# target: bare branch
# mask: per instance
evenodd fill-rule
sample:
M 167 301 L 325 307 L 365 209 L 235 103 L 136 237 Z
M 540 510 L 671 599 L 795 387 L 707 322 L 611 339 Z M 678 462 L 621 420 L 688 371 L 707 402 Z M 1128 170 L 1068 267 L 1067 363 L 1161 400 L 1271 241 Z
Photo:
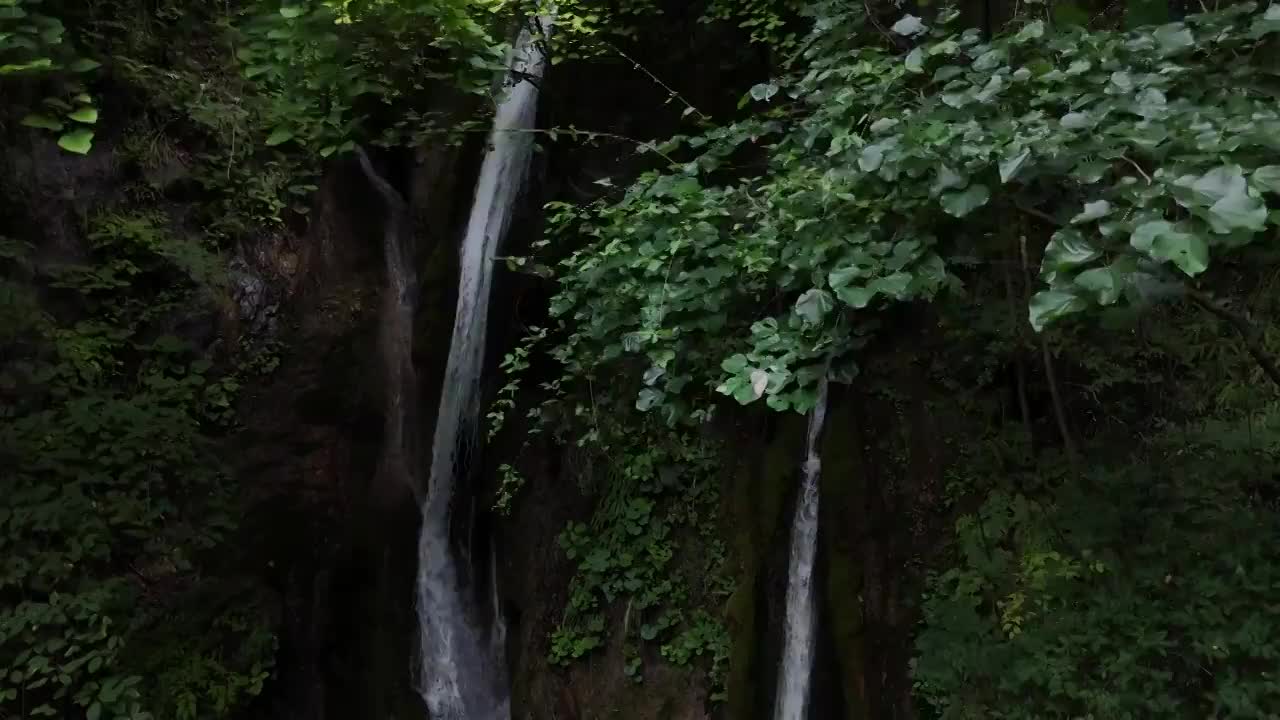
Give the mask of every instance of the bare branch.
M 1187 297 L 1196 305 L 1229 324 L 1238 332 L 1248 352 L 1263 371 L 1276 386 L 1280 388 L 1280 369 L 1266 352 L 1259 337 L 1260 333 L 1244 316 L 1228 309 L 1209 295 L 1192 288 L 1186 288 Z

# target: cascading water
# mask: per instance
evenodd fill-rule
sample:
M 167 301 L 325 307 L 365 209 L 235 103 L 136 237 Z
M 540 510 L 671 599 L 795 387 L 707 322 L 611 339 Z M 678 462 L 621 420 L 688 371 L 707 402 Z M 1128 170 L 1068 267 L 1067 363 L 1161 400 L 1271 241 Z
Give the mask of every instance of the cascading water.
M 483 366 L 490 289 L 497 248 L 508 228 L 532 155 L 538 88 L 546 63 L 538 32 L 526 27 L 520 34 L 509 57 L 511 70 L 502 85 L 488 147 L 482 165 L 461 252 L 460 275 L 456 313 L 434 438 L 428 487 L 422 506 L 417 595 L 421 658 L 419 688 L 432 720 L 505 720 L 510 714 L 501 639 L 505 632 L 496 607 L 494 626 L 481 631 L 462 594 L 457 566 L 450 550 L 450 507 L 456 481 L 466 473 L 467 452 L 475 445 L 480 379 Z M 543 33 L 549 30 L 551 19 L 543 16 L 537 23 Z
M 815 406 L 809 416 L 803 484 L 796 505 L 792 528 L 788 585 L 786 597 L 783 649 L 775 705 L 774 720 L 805 720 L 808 700 L 814 649 L 815 618 L 813 577 L 817 545 L 819 499 L 820 459 L 818 446 L 827 408 L 828 390 L 826 377 L 819 381 Z

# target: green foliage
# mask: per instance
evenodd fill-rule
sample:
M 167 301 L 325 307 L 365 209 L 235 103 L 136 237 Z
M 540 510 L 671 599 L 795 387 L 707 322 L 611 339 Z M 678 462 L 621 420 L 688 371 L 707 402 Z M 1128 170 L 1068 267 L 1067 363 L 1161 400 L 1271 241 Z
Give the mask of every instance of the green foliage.
M 787 75 L 753 87 L 741 103 L 758 111 L 751 119 L 652 147 L 668 164 L 591 206 L 551 205 L 551 239 L 535 246 L 556 269 L 551 328 L 539 333 L 562 372 L 541 388 L 551 397 L 536 413 L 540 426 L 576 430 L 587 447 L 603 441 L 623 467 L 644 467 L 612 440 L 636 429 L 706 424 L 720 395 L 782 411 L 808 411 L 820 376 L 852 383 L 864 369 L 864 348 L 899 329 L 903 305 L 931 300 L 945 352 L 921 359 L 965 411 L 1007 415 L 1003 400 L 979 394 L 1013 374 L 1024 423 L 973 450 L 1006 462 L 975 476 L 954 470 L 947 503 L 972 511 L 956 526 L 961 563 L 931 580 L 916 668 L 917 694 L 943 717 L 1262 717 L 1274 703 L 1274 582 L 1262 539 L 1275 534 L 1275 509 L 1259 498 L 1257 477 L 1269 477 L 1270 449 L 1226 452 L 1217 439 L 1172 433 L 1141 404 L 1159 395 L 1177 409 L 1177 427 L 1213 411 L 1209 397 L 1230 396 L 1246 409 L 1247 384 L 1220 381 L 1245 367 L 1216 322 L 1153 303 L 1233 280 L 1231 259 L 1274 262 L 1263 241 L 1275 238 L 1279 154 L 1273 61 L 1280 15 L 1247 3 L 1160 26 L 1101 31 L 1042 4 L 995 38 L 954 27 L 954 11 L 927 20 L 908 15 L 881 29 L 861 3 L 819 2 L 809 8 L 815 23 Z M 594 523 L 570 526 L 561 542 L 580 566 L 564 624 L 554 637 L 553 658 L 563 663 L 601 646 L 614 601 L 654 571 L 636 561 L 664 530 L 645 494 L 608 495 Z M 1029 414 L 1026 357 L 1035 357 L 1041 384 L 1069 371 L 1075 402 L 1147 443 L 1132 460 L 1098 462 L 1082 480 Z M 1032 335 L 1062 317 L 1095 308 L 1127 340 L 1103 351 L 1080 325 L 1060 325 L 1049 338 Z M 1069 446 L 1073 424 L 1054 386 L 1048 411 L 1056 441 Z M 688 624 L 663 649 L 679 659 L 686 640 L 716 654 Z M 672 631 L 662 613 L 639 623 L 640 640 Z M 643 669 L 639 641 L 627 642 L 627 674 Z M 517 373 L 528 363 L 523 353 L 507 367 Z M 1036 262 L 1043 287 L 1031 287 Z
M 182 606 L 180 590 L 199 581 L 202 555 L 219 544 L 231 526 L 232 489 L 209 451 L 226 386 L 184 341 L 164 330 L 218 284 L 220 262 L 199 241 L 173 235 L 162 215 L 116 213 L 93 219 L 85 259 L 75 264 L 44 266 L 31 262 L 22 243 L 5 240 L 0 259 L 7 266 L 0 301 L 4 363 L 0 367 L 0 464 L 5 468 L 6 502 L 0 510 L 0 594 L 9 599 L 0 610 L 0 708 L 5 714 L 72 717 L 150 718 L 161 707 L 139 665 L 151 647 L 135 647 L 136 635 L 163 614 L 197 611 Z M 224 698 L 235 704 L 256 693 L 259 685 L 242 685 Z M 193 614 L 193 622 L 205 626 L 217 619 Z M 255 663 L 269 662 L 270 653 L 256 652 Z
M 782 51 L 793 51 L 798 45 L 795 17 L 799 15 L 807 4 L 793 0 L 710 0 L 700 22 L 708 23 L 718 21 L 734 23 L 738 27 L 749 30 L 751 42 L 767 44 Z
M 270 629 L 275 623 L 278 611 L 261 592 L 249 583 L 225 579 L 219 582 L 197 586 L 180 597 L 179 612 L 170 611 L 156 614 L 138 633 L 126 650 L 143 659 L 138 667 L 146 681 L 142 687 L 156 716 L 184 720 L 231 717 L 248 700 L 260 694 L 274 662 L 277 641 Z
M 488 26 L 503 4 L 500 0 L 476 3 L 451 0 L 417 3 L 363 1 L 303 0 L 296 2 L 264 2 L 255 7 L 241 27 L 246 40 L 237 52 L 246 74 L 268 99 L 265 115 L 269 129 L 264 142 L 270 148 L 294 141 L 324 157 L 353 149 L 356 143 L 379 137 L 387 143 L 398 143 L 417 129 L 396 123 L 377 122 L 379 113 L 401 115 L 416 108 L 424 112 L 435 82 L 477 93 L 485 92 L 501 62 L 503 47 L 490 37 Z
M 1214 717 L 1267 718 L 1280 699 L 1280 680 L 1267 670 L 1278 656 L 1275 597 L 1280 585 L 1270 541 L 1280 527 L 1274 505 L 1259 500 L 1258 489 L 1270 481 L 1280 449 L 1276 409 L 1272 405 L 1261 418 L 1205 422 L 1159 434 L 1129 464 L 1095 465 L 1088 483 L 1063 482 L 1033 495 L 997 489 L 977 510 L 961 517 L 955 526 L 959 565 L 934 576 L 924 602 L 925 627 L 918 637 L 914 676 L 918 693 L 943 718 Z M 1036 487 L 1032 472 L 1011 482 Z
M 655 0 L 622 0 L 618 2 L 602 2 L 598 0 L 560 0 L 555 2 L 540 1 L 532 4 L 534 13 L 553 14 L 556 19 L 556 30 L 550 42 L 555 60 L 587 58 L 620 54 L 619 45 L 645 42 L 650 24 L 666 15 L 663 4 Z M 700 24 L 726 23 L 748 31 L 749 42 L 765 44 L 783 51 L 796 47 L 795 21 L 804 3 L 796 0 L 708 0 L 693 4 Z
M 691 160 L 643 177 L 623 194 L 587 208 L 554 207 L 553 222 L 564 241 L 585 245 L 559 264 L 559 292 L 551 304 L 564 336 L 554 351 L 570 378 L 587 377 L 608 365 L 621 365 L 644 383 L 632 389 L 640 410 L 661 410 L 669 422 L 707 418 L 711 408 L 701 394 L 710 387 L 745 404 L 763 399 L 774 409 L 806 410 L 818 377 L 827 368 L 846 381 L 857 368 L 851 356 L 875 323 L 873 311 L 892 303 L 931 298 L 943 288 L 959 288 L 943 257 L 979 249 L 978 242 L 1019 212 L 1062 225 L 1044 253 L 1043 278 L 1051 285 L 1029 303 L 1033 327 L 1094 305 L 1150 301 L 1166 295 L 1169 268 L 1194 277 L 1207 269 L 1210 249 L 1232 251 L 1272 231 L 1277 215 L 1267 210 L 1280 125 L 1264 72 L 1239 58 L 1254 55 L 1280 27 L 1274 6 L 1252 17 L 1247 4 L 1169 25 L 1126 32 L 1055 28 L 1037 19 L 987 43 L 976 30 L 949 30 L 956 13 L 944 13 L 932 28 L 913 16 L 902 17 L 891 32 L 918 45 L 900 56 L 874 44 L 849 47 L 849 36 L 863 24 L 863 10 L 836 3 L 819 6 L 815 31 L 793 75 L 752 88 L 751 99 L 795 98 L 755 119 L 668 143 L 663 153 L 684 152 Z M 762 174 L 735 181 L 722 168 L 764 138 L 773 138 Z
M 559 538 L 567 556 L 578 564 L 561 625 L 552 634 L 551 661 L 564 665 L 604 646 L 612 611 L 623 607 L 623 630 L 634 655 L 627 674 L 638 682 L 644 675 L 639 648 L 646 643 L 656 643 L 663 658 L 679 667 L 689 666 L 703 658 L 714 692 L 722 691 L 728 653 L 728 636 L 721 619 L 697 608 L 721 605 L 732 589 L 725 573 L 723 542 L 715 538 L 718 498 L 713 449 L 693 438 L 655 428 L 639 436 L 632 427 L 629 435 L 607 427 L 600 432 L 608 441 L 591 460 L 602 464 L 598 471 L 601 497 L 591 523 L 572 523 Z
M 0 0 L 0 82 L 12 92 L 17 82 L 24 79 L 46 81 L 52 92 L 41 101 L 41 108 L 31 110 L 21 121 L 23 125 L 59 133 L 59 146 L 70 152 L 83 155 L 90 150 L 94 133 L 91 127 L 98 121 L 98 111 L 83 79 L 84 75 L 99 67 L 100 63 L 79 55 L 67 39 L 66 27 L 56 15 L 39 12 L 43 0 Z

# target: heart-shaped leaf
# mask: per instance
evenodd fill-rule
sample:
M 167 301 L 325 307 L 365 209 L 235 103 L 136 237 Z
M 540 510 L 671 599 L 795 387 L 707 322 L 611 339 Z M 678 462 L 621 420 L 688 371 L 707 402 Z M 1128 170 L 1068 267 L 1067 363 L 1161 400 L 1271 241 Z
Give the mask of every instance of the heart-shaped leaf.
M 45 115 L 37 114 L 29 114 L 20 121 L 22 125 L 35 128 L 45 129 L 57 132 L 63 130 L 63 123 L 55 119 Z
M 920 47 L 915 47 L 907 56 L 905 62 L 905 67 L 908 72 L 917 73 L 923 72 L 924 50 Z
M 834 302 L 831 296 L 827 291 L 819 289 L 810 289 L 801 295 L 795 304 L 794 311 L 805 323 L 813 325 L 820 324 L 825 316 L 834 306 Z
M 1029 320 L 1034 330 L 1038 332 L 1042 330 L 1049 324 L 1067 315 L 1082 311 L 1088 307 L 1088 303 L 1074 293 L 1060 290 L 1048 290 L 1038 292 L 1032 297 L 1029 307 Z
M 1209 260 L 1207 243 L 1197 234 L 1163 220 L 1145 222 L 1136 228 L 1131 236 L 1130 243 L 1134 248 L 1155 259 L 1171 261 L 1187 275 L 1194 276 L 1207 269 Z
M 662 391 L 652 388 L 644 388 L 639 392 L 635 406 L 637 410 L 644 412 L 649 410 L 656 405 L 661 403 L 665 396 Z
M 1120 297 L 1123 284 L 1121 275 L 1112 266 L 1086 270 L 1074 278 L 1074 285 L 1091 293 L 1098 304 L 1103 305 L 1110 305 L 1115 303 Z
M 1269 165 L 1260 167 L 1254 170 L 1250 177 L 1250 179 L 1254 185 L 1262 189 L 1276 193 L 1280 193 L 1280 165 Z
M 1041 275 L 1047 281 L 1052 281 L 1057 273 L 1073 269 L 1100 257 L 1101 253 L 1090 244 L 1079 231 L 1072 229 L 1063 229 L 1054 233 L 1045 249 L 1041 267 Z
M 1210 223 L 1216 233 L 1226 234 L 1236 230 L 1262 231 L 1265 227 L 1268 214 L 1266 205 L 1260 198 L 1250 194 L 1246 190 L 1240 189 L 1216 201 L 1209 209 L 1209 217 Z
M 1025 164 L 1031 155 L 1030 149 L 1023 149 L 1022 151 L 1005 158 L 1000 162 L 998 167 L 1000 178 L 1002 183 L 1006 183 L 1013 179 Z
M 907 14 L 897 21 L 891 28 L 895 33 L 905 36 L 912 36 L 923 32 L 926 28 L 920 18 L 913 15 Z
M 67 115 L 69 118 L 78 122 L 86 124 L 95 124 L 98 119 L 98 113 L 97 109 L 90 107 L 83 107 Z
M 1109 202 L 1105 200 L 1097 200 L 1097 201 L 1086 203 L 1082 212 L 1078 214 L 1071 219 L 1071 224 L 1080 224 L 1099 219 L 1108 215 L 1111 211 L 1111 206 Z
M 294 135 L 292 131 L 286 128 L 281 127 L 274 130 L 268 137 L 264 143 L 268 146 L 277 146 L 292 139 Z
M 93 132 L 89 130 L 77 130 L 60 136 L 58 145 L 66 151 L 83 155 L 88 153 L 92 146 Z
M 975 184 L 962 191 L 953 193 L 947 193 L 942 196 L 940 202 L 945 212 L 955 217 L 964 217 L 975 209 L 984 205 L 990 200 L 990 190 L 983 184 Z

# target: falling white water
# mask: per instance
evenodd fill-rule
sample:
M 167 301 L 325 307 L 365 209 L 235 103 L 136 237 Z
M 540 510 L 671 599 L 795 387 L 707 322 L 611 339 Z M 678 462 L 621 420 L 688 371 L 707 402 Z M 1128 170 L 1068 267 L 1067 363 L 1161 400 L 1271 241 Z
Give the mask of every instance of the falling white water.
M 803 483 L 794 514 L 791 539 L 789 576 L 786 598 L 783 649 L 775 705 L 774 720 L 805 720 L 808 700 L 814 649 L 815 618 L 813 577 L 817 547 L 820 465 L 818 445 L 827 407 L 828 383 L 825 377 L 819 381 L 815 406 L 809 416 Z
M 422 509 L 417 595 L 421 655 L 419 689 L 432 720 L 506 720 L 510 714 L 506 673 L 500 640 L 505 631 L 500 619 L 483 631 L 462 595 L 456 564 L 449 548 L 449 512 L 455 484 L 465 471 L 466 452 L 474 445 L 478 411 L 480 375 L 483 367 L 489 296 L 497 247 L 506 232 L 531 159 L 536 111 L 538 86 L 546 65 L 538 33 L 528 27 L 520 33 L 509 58 L 510 72 L 501 86 L 489 146 L 484 156 L 461 252 L 460 275 L 456 313 L 433 444 L 429 481 Z M 550 30 L 551 17 L 541 17 L 538 24 L 544 33 Z

